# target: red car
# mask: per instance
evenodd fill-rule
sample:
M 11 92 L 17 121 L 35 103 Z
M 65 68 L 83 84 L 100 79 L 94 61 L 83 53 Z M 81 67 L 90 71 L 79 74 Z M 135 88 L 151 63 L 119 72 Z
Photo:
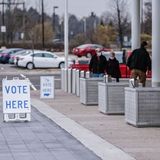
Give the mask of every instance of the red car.
M 126 57 L 123 57 L 123 52 L 121 51 L 117 51 L 115 52 L 116 56 L 116 57 L 120 64 L 121 77 L 124 78 L 130 78 L 130 71 L 128 67 L 126 66 L 125 61 L 127 57 L 131 54 L 131 52 L 127 52 Z M 89 60 L 79 60 L 78 63 L 72 64 L 71 67 L 73 69 L 77 69 L 87 71 L 89 71 Z M 106 58 L 107 60 L 109 57 L 109 52 L 104 52 L 103 54 Z M 151 77 L 151 73 L 150 71 L 147 75 L 148 79 L 149 78 Z
M 77 57 L 85 56 L 89 58 L 91 58 L 92 55 L 96 54 L 96 51 L 94 51 L 98 48 L 99 48 L 103 51 L 110 51 L 110 49 L 106 48 L 105 49 L 102 45 L 94 44 L 83 44 L 85 45 L 80 45 L 80 46 L 73 48 L 72 52 L 73 54 L 79 56 Z

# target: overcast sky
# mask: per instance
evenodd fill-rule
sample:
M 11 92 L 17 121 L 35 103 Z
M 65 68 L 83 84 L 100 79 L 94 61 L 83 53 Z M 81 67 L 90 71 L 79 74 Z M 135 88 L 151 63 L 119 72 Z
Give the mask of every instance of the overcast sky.
M 97 15 L 99 16 L 106 11 L 110 7 L 107 5 L 109 1 L 113 1 L 111 0 L 68 0 L 68 7 L 69 13 L 72 13 L 76 15 L 77 17 L 82 18 L 82 17 L 90 15 L 91 12 L 93 12 Z M 53 12 L 53 6 L 57 6 L 60 8 L 57 8 L 55 12 L 61 16 L 64 14 L 64 4 L 65 0 L 44 0 L 44 8 L 45 12 L 46 12 L 51 15 Z M 32 5 L 35 8 L 40 11 L 40 4 L 41 0 L 25 0 L 28 7 Z

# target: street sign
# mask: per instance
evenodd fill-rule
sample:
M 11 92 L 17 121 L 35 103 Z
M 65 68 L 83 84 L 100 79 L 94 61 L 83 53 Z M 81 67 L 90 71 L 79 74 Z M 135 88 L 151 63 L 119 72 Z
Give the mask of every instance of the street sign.
M 6 31 L 6 26 L 1 26 L 1 32 L 5 33 Z
M 31 112 L 30 95 L 30 89 L 29 82 L 26 80 L 21 80 L 17 79 L 9 80 L 5 79 L 2 81 L 3 93 L 3 112 L 4 114 L 13 113 L 29 113 Z
M 43 98 L 54 98 L 54 76 L 41 76 L 40 79 L 40 90 L 41 92 L 40 97 Z

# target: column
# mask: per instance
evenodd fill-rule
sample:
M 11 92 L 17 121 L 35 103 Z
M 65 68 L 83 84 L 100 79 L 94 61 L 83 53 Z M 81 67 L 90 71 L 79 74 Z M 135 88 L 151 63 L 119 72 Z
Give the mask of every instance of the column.
M 158 18 L 160 14 L 160 0 L 152 0 L 152 87 L 156 87 L 160 86 L 160 19 Z
M 132 44 L 132 50 L 133 50 L 140 47 L 140 33 L 141 29 L 140 24 L 140 0 L 132 0 L 132 14 L 131 12 L 132 20 L 131 28 Z
M 65 20 L 64 18 L 65 21 L 64 26 L 65 36 L 64 34 L 65 46 L 65 68 L 68 69 L 68 44 L 69 46 L 68 41 L 68 0 L 65 0 Z

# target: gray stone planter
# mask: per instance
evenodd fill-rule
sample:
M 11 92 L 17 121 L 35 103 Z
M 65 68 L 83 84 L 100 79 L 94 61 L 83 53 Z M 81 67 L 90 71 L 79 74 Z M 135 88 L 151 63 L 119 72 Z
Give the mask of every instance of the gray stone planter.
M 133 125 L 138 127 L 145 126 L 160 126 L 160 88 L 131 88 L 127 87 L 126 89 L 125 87 L 125 118 L 126 122 Z
M 98 85 L 98 103 L 99 111 L 106 114 L 124 114 L 124 88 L 129 86 L 129 83 L 125 82 L 118 82 L 120 83 L 113 82 L 105 83 L 99 82 Z
M 101 78 L 80 78 L 80 101 L 82 104 L 89 105 L 97 105 L 98 103 L 98 82 L 101 82 L 105 79 Z

